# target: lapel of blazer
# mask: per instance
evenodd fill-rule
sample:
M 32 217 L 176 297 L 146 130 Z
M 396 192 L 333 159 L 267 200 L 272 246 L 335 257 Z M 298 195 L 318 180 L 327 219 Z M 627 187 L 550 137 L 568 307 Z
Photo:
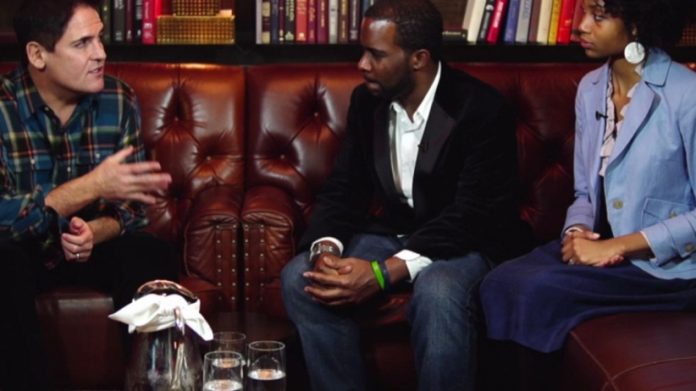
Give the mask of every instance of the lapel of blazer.
M 395 198 L 398 193 L 396 188 L 392 170 L 391 159 L 389 133 L 389 102 L 381 101 L 374 113 L 374 117 L 372 135 L 374 162 L 376 172 L 382 187 L 389 198 Z
M 658 51 L 651 51 L 640 81 L 629 104 L 621 129 L 617 135 L 616 143 L 608 162 L 608 167 L 610 167 L 613 161 L 619 158 L 628 146 L 648 117 L 654 104 L 656 103 L 657 96 L 650 86 L 652 85 L 663 86 L 666 81 L 667 74 L 669 67 L 670 59 Z
M 443 66 L 443 73 L 430 112 L 428 119 L 419 147 L 414 176 L 414 181 L 412 189 L 416 215 L 418 216 L 427 211 L 423 208 L 425 199 L 425 189 L 418 179 L 424 176 L 431 175 L 435 167 L 437 161 L 447 141 L 455 126 L 455 121 L 443 108 L 439 103 L 442 98 L 443 91 L 446 87 L 445 70 Z

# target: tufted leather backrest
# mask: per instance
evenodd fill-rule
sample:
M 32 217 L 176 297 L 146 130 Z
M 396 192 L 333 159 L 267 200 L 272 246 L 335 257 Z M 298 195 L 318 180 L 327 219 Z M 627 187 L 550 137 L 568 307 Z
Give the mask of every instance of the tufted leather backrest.
M 518 145 L 518 157 L 522 191 L 520 203 L 520 214 L 532 227 L 536 237 L 541 243 L 559 237 L 567 207 L 573 199 L 573 152 L 575 119 L 574 101 L 578 83 L 582 76 L 599 65 L 595 64 L 468 64 L 456 63 L 455 67 L 466 71 L 496 88 L 502 93 L 516 111 L 516 133 Z
M 353 89 L 363 79 L 354 64 L 300 64 L 290 65 L 281 65 L 249 67 L 247 71 L 248 137 L 248 159 L 246 184 L 250 187 L 268 185 L 277 187 L 290 194 L 305 221 L 309 215 L 315 195 L 332 168 L 346 124 L 350 95 Z
M 107 72 L 128 83 L 136 92 L 140 104 L 144 142 L 150 158 L 158 160 L 165 171 L 172 173 L 173 183 L 158 204 L 148 210 L 151 224 L 149 229 L 159 236 L 176 242 L 182 238 L 183 224 L 188 221 L 192 202 L 203 191 L 209 188 L 222 185 L 231 186 L 241 195 L 243 188 L 244 120 L 245 91 L 244 72 L 243 67 L 192 64 L 115 63 L 107 65 Z
M 351 91 L 362 79 L 353 64 L 330 65 L 292 65 L 252 67 L 248 70 L 248 96 L 249 114 L 247 183 L 250 187 L 268 185 L 280 187 L 290 194 L 306 219 L 311 209 L 313 198 L 331 168 L 340 137 L 345 130 L 346 115 Z M 574 124 L 574 99 L 578 81 L 595 64 L 472 64 L 456 63 L 454 67 L 464 70 L 497 88 L 517 111 L 517 133 L 521 180 L 523 189 L 520 210 L 521 216 L 532 225 L 536 237 L 541 241 L 546 241 L 559 235 L 567 206 L 573 198 L 572 167 Z

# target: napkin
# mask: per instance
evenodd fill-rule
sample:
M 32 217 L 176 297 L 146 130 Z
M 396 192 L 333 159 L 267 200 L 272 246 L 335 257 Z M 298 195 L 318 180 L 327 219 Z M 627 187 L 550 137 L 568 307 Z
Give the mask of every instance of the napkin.
M 176 326 L 175 312 L 178 307 L 185 324 L 207 342 L 213 339 L 213 333 L 208 323 L 200 313 L 200 300 L 190 303 L 180 295 L 174 294 L 167 295 L 155 294 L 147 294 L 127 305 L 118 311 L 110 315 L 109 318 L 129 325 L 130 334 L 135 330 L 139 332 L 153 332 Z

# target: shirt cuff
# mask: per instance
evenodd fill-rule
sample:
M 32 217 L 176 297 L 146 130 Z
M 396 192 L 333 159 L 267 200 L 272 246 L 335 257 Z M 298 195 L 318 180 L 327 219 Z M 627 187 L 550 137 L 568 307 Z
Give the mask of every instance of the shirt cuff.
M 413 281 L 421 271 L 432 263 L 431 259 L 410 250 L 403 250 L 394 255 L 394 257 L 404 260 L 406 266 L 410 276 L 409 282 Z
M 573 232 L 582 232 L 583 230 L 580 225 L 574 225 L 568 228 L 564 231 L 564 235 L 567 235 Z
M 341 254 L 342 254 L 344 249 L 343 244 L 337 239 L 336 238 L 327 236 L 328 237 L 322 237 L 318 239 L 313 242 L 312 243 L 310 247 L 311 248 L 318 242 L 324 241 L 328 241 L 332 243 L 338 247 L 340 255 Z

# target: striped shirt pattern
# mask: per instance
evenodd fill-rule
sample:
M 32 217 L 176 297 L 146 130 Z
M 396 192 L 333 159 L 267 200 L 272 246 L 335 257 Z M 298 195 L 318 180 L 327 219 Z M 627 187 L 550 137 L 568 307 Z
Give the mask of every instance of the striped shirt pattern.
M 144 161 L 144 150 L 140 129 L 140 115 L 134 91 L 124 83 L 110 76 L 105 76 L 104 88 L 100 93 L 86 95 L 79 103 L 67 123 L 62 126 L 56 115 L 43 101 L 24 66 L 0 78 L 0 240 L 10 239 L 14 240 L 39 239 L 45 250 L 60 250 L 59 235 L 67 225 L 67 219 L 59 216 L 44 204 L 44 198 L 55 187 L 89 172 L 110 155 L 129 145 L 135 146 L 135 152 L 129 157 L 128 162 Z M 87 221 L 104 216 L 111 216 L 120 223 L 121 232 L 131 231 L 146 225 L 144 205 L 129 202 L 111 201 L 99 199 L 79 212 L 78 216 Z

